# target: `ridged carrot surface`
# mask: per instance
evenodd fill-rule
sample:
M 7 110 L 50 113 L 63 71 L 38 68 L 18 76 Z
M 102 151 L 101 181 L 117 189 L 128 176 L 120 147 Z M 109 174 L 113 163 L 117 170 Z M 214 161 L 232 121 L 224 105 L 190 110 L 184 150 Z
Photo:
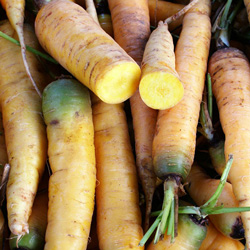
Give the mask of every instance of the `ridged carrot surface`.
M 205 80 L 205 76 L 211 36 L 210 9 L 210 1 L 206 0 L 201 0 L 184 16 L 182 32 L 176 46 L 175 54 L 176 56 L 176 70 L 184 86 L 184 96 L 180 103 L 168 110 L 159 111 L 157 122 L 156 131 L 153 144 L 153 153 L 155 169 L 158 177 L 164 178 L 167 173 L 176 173 L 185 179 L 193 162 L 194 154 L 195 150 L 196 130 L 198 122 L 200 107 Z
M 111 13 L 115 39 L 122 48 L 141 66 L 141 63 L 145 46 L 150 34 L 150 22 L 148 4 L 146 0 L 121 1 L 122 0 L 109 0 L 108 2 Z M 130 99 L 131 113 L 132 113 L 134 134 L 135 138 L 136 164 L 146 199 L 146 213 L 145 228 L 148 228 L 148 220 L 151 209 L 151 205 L 155 188 L 156 178 L 153 171 L 152 156 L 152 144 L 158 110 L 157 111 L 150 108 L 142 101 L 138 89 Z
M 7 187 L 7 200 L 8 222 L 11 232 L 16 235 L 21 235 L 28 232 L 28 221 L 35 195 L 37 190 L 38 182 L 44 170 L 47 153 L 47 141 L 45 128 L 41 113 L 42 112 L 41 99 L 37 94 L 31 82 L 26 73 L 22 60 L 21 52 L 19 47 L 0 37 L 0 54 L 1 58 L 0 79 L 0 98 L 2 110 L 4 129 L 9 163 L 11 167 Z M 50 80 L 44 71 L 42 66 L 33 54 L 27 52 L 27 59 L 33 76 L 41 90 Z M 39 48 L 35 35 L 32 29 L 26 27 L 25 32 L 26 43 L 35 48 Z M 1 31 L 17 39 L 17 35 L 8 21 L 3 21 L 0 26 Z
M 48 146 L 48 153 L 52 174 L 49 180 L 49 194 L 48 217 L 48 222 L 45 239 L 45 249 L 76 250 L 85 250 L 87 247 L 94 206 L 96 179 L 95 152 L 94 143 L 94 131 L 90 98 L 88 89 L 79 82 L 72 79 L 61 79 L 53 82 L 44 89 L 43 96 L 43 100 L 42 105 L 45 122 L 47 126 Z
M 110 105 L 103 102 L 98 98 L 93 96 L 92 100 L 93 104 L 93 116 L 95 132 L 95 141 L 97 168 L 97 180 L 98 180 L 96 197 L 97 209 L 97 230 L 100 250 L 109 250 L 114 249 L 118 250 L 133 249 L 145 249 L 138 246 L 143 234 L 141 226 L 141 215 L 139 205 L 139 196 L 135 162 L 130 142 L 126 117 L 125 113 L 123 109 L 123 104 Z
M 233 187 L 233 190 L 240 207 L 246 206 L 250 206 L 250 150 L 249 146 L 250 136 L 250 70 L 249 63 L 245 55 L 237 49 L 233 48 L 226 48 L 219 50 L 212 55 L 209 62 L 209 72 L 211 76 L 213 87 L 213 92 L 215 96 L 219 111 L 221 124 L 225 135 L 225 156 L 228 160 L 228 155 L 232 154 L 234 159 L 233 164 L 229 173 L 228 179 L 231 183 Z M 243 222 L 247 247 L 247 249 L 250 249 L 250 212 L 241 213 L 241 215 Z
M 42 7 L 37 15 L 35 23 L 35 28 L 38 39 L 45 50 L 52 56 L 65 68 L 81 82 L 94 92 L 99 98 L 105 102 L 114 104 L 123 102 L 133 95 L 137 88 L 139 83 L 140 73 L 140 68 L 135 62 L 92 18 L 81 6 L 67 0 L 55 0 Z

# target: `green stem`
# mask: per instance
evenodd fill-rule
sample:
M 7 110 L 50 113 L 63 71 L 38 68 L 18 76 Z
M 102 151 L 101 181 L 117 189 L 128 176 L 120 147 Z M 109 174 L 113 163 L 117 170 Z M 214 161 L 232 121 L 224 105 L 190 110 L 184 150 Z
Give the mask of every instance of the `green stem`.
M 231 7 L 232 0 L 228 0 L 225 6 L 225 8 L 221 17 L 220 21 L 220 25 L 219 25 L 221 29 L 227 29 L 228 27 L 228 21 L 227 19 L 230 7 Z
M 32 53 L 41 57 L 55 64 L 58 64 L 58 62 L 48 55 L 45 54 L 27 45 L 26 44 L 26 48 L 29 52 L 33 52 Z M 0 37 L 4 38 L 9 41 L 19 46 L 20 46 L 20 42 L 15 39 L 0 31 Z
M 145 234 L 139 243 L 139 246 L 144 246 L 147 241 L 157 227 L 161 220 L 163 212 L 161 210 L 158 215 L 158 216 L 154 222 Z
M 211 207 L 210 208 L 215 206 L 218 200 L 218 199 L 222 192 L 224 187 L 227 180 L 228 175 L 233 162 L 233 156 L 231 155 L 229 155 L 229 158 L 225 168 L 221 177 L 220 182 L 215 192 L 211 198 L 203 205 L 202 204 L 201 208 L 207 207 Z
M 165 192 L 164 193 L 163 210 L 163 214 L 162 219 L 160 223 L 160 234 L 163 235 L 164 235 L 166 226 L 167 224 L 167 220 L 169 216 L 172 203 L 174 202 L 174 191 L 175 181 L 173 180 L 169 180 L 164 182 L 164 188 Z M 158 240 L 158 235 L 157 238 Z

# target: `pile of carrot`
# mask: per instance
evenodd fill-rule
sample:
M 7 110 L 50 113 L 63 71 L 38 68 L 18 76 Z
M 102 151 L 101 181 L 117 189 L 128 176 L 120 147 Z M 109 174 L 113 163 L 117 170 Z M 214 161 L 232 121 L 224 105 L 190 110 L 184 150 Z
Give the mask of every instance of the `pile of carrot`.
M 129 0 L 29 0 L 0 0 L 0 215 L 0 250 L 53 250 L 57 249 L 92 250 L 164 250 L 168 249 L 199 250 L 211 249 L 250 250 L 250 66 L 249 39 L 247 33 L 250 29 L 250 2 L 195 0 Z

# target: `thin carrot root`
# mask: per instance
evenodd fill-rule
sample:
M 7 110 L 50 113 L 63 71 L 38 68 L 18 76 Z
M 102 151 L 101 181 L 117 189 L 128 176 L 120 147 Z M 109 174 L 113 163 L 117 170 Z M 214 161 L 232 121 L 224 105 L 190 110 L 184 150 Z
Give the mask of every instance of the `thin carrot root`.
M 171 35 L 168 29 L 168 24 L 164 24 L 162 21 L 158 25 L 157 29 L 153 31 L 147 43 L 143 57 L 142 64 L 142 74 L 139 86 L 139 89 L 142 100 L 150 107 L 154 109 L 159 109 L 161 110 L 170 108 L 174 106 L 182 99 L 184 92 L 183 86 L 175 69 L 175 60 L 173 40 Z

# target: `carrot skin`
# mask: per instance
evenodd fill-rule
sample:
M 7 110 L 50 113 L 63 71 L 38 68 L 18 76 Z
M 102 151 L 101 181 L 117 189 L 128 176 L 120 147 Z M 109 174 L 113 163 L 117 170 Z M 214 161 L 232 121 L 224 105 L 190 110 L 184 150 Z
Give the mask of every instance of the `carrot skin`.
M 31 209 L 37 189 L 39 180 L 44 170 L 47 153 L 47 141 L 45 127 L 41 115 L 41 100 L 34 89 L 23 65 L 21 53 L 19 47 L 2 38 L 0 39 L 1 47 L 0 45 L 1 63 L 6 66 L 0 68 L 0 100 L 2 108 L 3 120 L 8 157 L 11 168 L 7 185 L 7 200 L 8 222 L 11 232 L 16 235 L 21 235 L 28 232 L 28 219 L 31 213 Z M 27 52 L 27 59 L 30 65 L 31 71 L 41 91 L 51 79 L 43 71 L 42 66 L 33 54 Z M 36 48 L 39 48 L 38 44 L 32 29 L 25 27 L 25 36 L 27 44 Z M 15 38 L 16 40 L 17 36 L 9 22 L 3 21 L 0 26 L 1 31 Z
M 250 90 L 249 86 L 250 82 L 250 69 L 248 60 L 242 52 L 234 48 L 224 48 L 215 52 L 210 59 L 208 69 L 211 76 L 213 86 L 213 90 L 219 110 L 220 120 L 225 136 L 225 157 L 227 161 L 229 153 L 233 155 L 234 159 L 228 178 L 233 187 L 233 190 L 240 207 L 246 206 L 250 206 L 250 168 L 249 147 L 250 133 L 249 129 L 250 125 L 250 120 L 245 118 L 250 111 L 248 107 L 250 106 Z M 244 212 L 241 215 L 245 232 L 246 243 L 247 249 L 250 249 L 250 212 Z
M 186 180 L 188 184 L 185 186 L 189 194 L 194 201 L 198 206 L 205 204 L 215 191 L 219 184 L 220 180 L 210 178 L 202 168 L 196 164 L 193 164 L 190 172 Z M 209 215 L 209 218 L 219 231 L 228 237 L 231 237 L 237 239 L 244 239 L 244 231 L 240 213 L 236 212 L 234 213 L 228 213 L 216 215 Z M 238 207 L 238 203 L 233 193 L 232 186 L 230 183 L 226 182 L 226 183 L 216 205 L 216 206 L 233 207 Z
M 123 104 L 117 104 L 111 105 L 103 102 L 95 96 L 92 96 L 93 110 L 93 117 L 95 132 L 95 140 L 98 184 L 96 190 L 97 214 L 97 228 L 100 250 L 117 249 L 145 249 L 138 246 L 139 242 L 143 236 L 143 232 L 141 226 L 141 215 L 139 205 L 138 183 L 137 182 L 136 168 L 129 137 L 127 122 L 125 113 L 123 109 Z
M 210 5 L 209 1 L 199 1 L 189 12 L 185 14 L 183 21 L 183 28 L 179 39 L 177 43 L 175 52 L 176 58 L 176 70 L 184 86 L 184 96 L 180 103 L 168 110 L 160 110 L 158 115 L 155 135 L 153 143 L 153 159 L 155 172 L 158 177 L 164 179 L 166 175 L 175 173 L 185 179 L 189 172 L 194 158 L 196 134 L 196 130 L 198 122 L 200 106 L 204 86 L 206 69 L 211 36 L 210 9 Z M 193 110 L 192 117 L 189 113 Z M 165 142 L 162 142 L 163 138 Z
M 196 218 L 189 215 L 180 215 L 179 217 L 178 232 L 178 236 L 173 243 L 172 241 L 171 243 L 171 236 L 167 235 L 165 235 L 163 240 L 159 242 L 155 244 L 154 245 L 152 241 L 146 250 L 163 250 L 167 249 L 172 250 L 177 250 L 181 249 L 190 250 L 199 250 L 200 246 L 206 235 L 206 230 L 207 232 L 206 226 L 204 223 L 204 221 L 200 221 Z
M 149 218 L 151 211 L 151 206 L 156 183 L 156 177 L 153 170 L 152 155 L 152 144 L 156 121 L 158 111 L 150 108 L 142 101 L 138 89 L 130 99 L 130 104 L 133 121 L 133 125 L 135 141 L 136 161 L 138 172 L 146 199 L 146 212 L 144 228 L 147 229 L 149 222 Z M 120 46 L 140 65 L 142 60 L 145 46 L 150 34 L 150 22 L 148 4 L 146 0 L 134 1 L 118 1 L 110 0 L 108 1 L 111 14 L 115 39 Z M 124 23 L 128 23 L 125 27 Z
M 76 80 L 70 79 L 60 79 L 47 86 L 43 93 L 43 111 L 45 122 L 47 126 L 48 144 L 48 153 L 52 174 L 49 180 L 49 194 L 48 225 L 46 231 L 45 242 L 45 249 L 76 249 L 86 249 L 87 245 L 94 206 L 94 199 L 96 180 L 95 155 L 94 144 L 94 131 L 92 117 L 92 112 L 90 98 L 88 89 Z
M 43 48 L 61 64 L 66 69 L 80 81 L 95 93 L 99 98 L 105 102 L 114 104 L 123 102 L 133 95 L 138 86 L 141 72 L 140 68 L 129 55 L 103 30 L 81 6 L 72 2 L 65 0 L 56 0 L 47 4 L 38 12 L 35 23 L 36 34 Z

